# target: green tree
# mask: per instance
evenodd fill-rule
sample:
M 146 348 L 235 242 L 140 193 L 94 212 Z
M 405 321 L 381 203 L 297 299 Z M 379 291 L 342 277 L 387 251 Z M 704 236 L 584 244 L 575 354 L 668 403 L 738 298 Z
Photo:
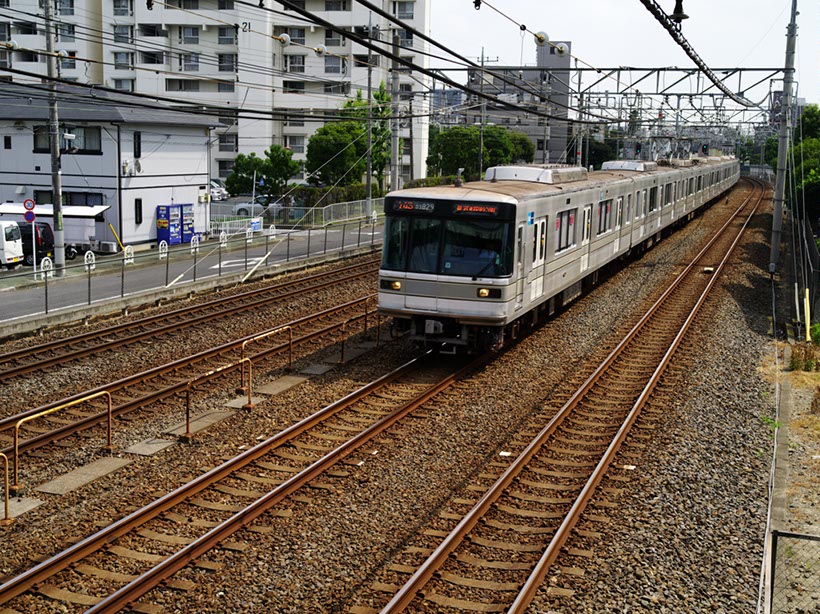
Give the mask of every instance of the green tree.
M 244 194 L 253 192 L 253 180 L 255 171 L 257 184 L 256 193 L 269 197 L 277 196 L 282 194 L 289 178 L 297 174 L 302 168 L 301 162 L 292 160 L 293 152 L 278 145 L 273 145 L 265 151 L 265 158 L 260 158 L 254 153 L 247 155 L 239 153 L 235 159 L 233 171 L 225 181 L 228 191 L 233 194 Z
M 809 104 L 804 107 L 800 118 L 801 126 L 801 130 L 797 132 L 797 137 L 804 139 L 813 139 L 820 138 L 820 108 L 815 104 Z
M 485 126 L 483 133 L 483 144 L 486 154 L 485 158 L 487 162 L 483 167 L 502 165 L 511 163 L 513 158 L 513 146 L 509 130 L 500 126 Z
M 392 96 L 387 91 L 385 83 L 381 82 L 378 89 L 373 92 L 371 106 L 372 119 L 371 130 L 372 151 L 371 160 L 372 171 L 379 189 L 379 193 L 383 193 L 385 172 L 390 163 L 391 133 L 389 121 L 392 113 L 391 108 Z M 346 101 L 342 108 L 342 116 L 363 122 L 365 132 L 368 110 L 368 102 L 361 90 L 357 90 L 355 99 Z M 362 153 L 366 153 L 366 139 L 363 148 Z
M 366 126 L 357 121 L 342 121 L 329 123 L 317 130 L 309 140 L 306 157 L 306 169 L 311 175 L 309 182 L 314 184 L 323 183 L 329 186 L 344 186 L 359 182 L 366 169 L 366 161 L 364 156 L 366 148 Z
M 479 173 L 478 164 L 478 156 L 480 137 L 478 128 L 474 126 L 455 126 L 443 131 L 437 136 L 435 148 L 438 153 L 440 171 L 442 175 L 456 175 L 460 167 L 465 170 L 464 177 L 477 178 Z M 483 165 L 486 169 L 487 156 L 485 148 Z
M 535 145 L 531 139 L 526 135 L 522 133 L 514 131 L 510 131 L 509 136 L 512 146 L 512 161 L 521 161 L 525 163 L 533 163 L 535 156 Z

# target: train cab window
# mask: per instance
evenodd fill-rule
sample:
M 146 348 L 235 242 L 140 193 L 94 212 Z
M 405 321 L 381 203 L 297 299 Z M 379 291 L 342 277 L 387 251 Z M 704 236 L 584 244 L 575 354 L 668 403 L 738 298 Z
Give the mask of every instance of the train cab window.
M 601 235 L 611 230 L 612 228 L 612 198 L 599 203 L 598 208 L 598 226 L 597 235 Z
M 445 226 L 442 262 L 440 273 L 448 275 L 481 276 L 500 276 L 509 275 L 512 271 L 512 253 L 510 235 L 511 225 L 503 222 L 454 220 L 447 220 Z M 539 226 L 535 224 L 536 232 Z
M 556 220 L 556 225 L 557 243 L 556 254 L 575 245 L 575 221 L 577 214 L 577 208 L 558 213 Z
M 382 268 L 396 270 L 403 270 L 405 267 L 405 263 L 407 248 L 409 241 L 409 230 L 410 220 L 406 218 L 390 217 L 386 218 L 385 238 L 386 246 L 383 251 Z
M 436 273 L 438 269 L 438 257 L 442 220 L 417 218 L 413 220 L 411 232 L 411 247 L 408 259 L 408 271 L 423 273 Z

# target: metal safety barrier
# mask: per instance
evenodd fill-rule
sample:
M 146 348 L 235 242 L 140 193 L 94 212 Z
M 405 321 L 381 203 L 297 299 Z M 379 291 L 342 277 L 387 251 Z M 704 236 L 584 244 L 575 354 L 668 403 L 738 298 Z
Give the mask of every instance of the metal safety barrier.
M 108 419 L 107 442 L 106 449 L 110 450 L 113 449 L 112 442 L 113 421 L 112 408 L 112 399 L 111 394 L 107 391 L 101 391 L 50 409 L 44 410 L 36 414 L 23 418 L 16 423 L 14 429 L 14 483 L 11 488 L 13 492 L 18 493 L 22 491 L 22 486 L 19 482 L 19 435 L 20 427 L 25 423 L 32 421 L 36 419 L 103 396 L 107 396 L 108 406 Z

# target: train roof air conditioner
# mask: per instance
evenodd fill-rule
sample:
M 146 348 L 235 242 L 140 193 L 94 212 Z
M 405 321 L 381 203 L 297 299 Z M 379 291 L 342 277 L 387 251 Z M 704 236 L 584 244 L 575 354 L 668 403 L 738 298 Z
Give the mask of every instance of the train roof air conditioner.
M 485 175 L 485 181 L 502 181 L 506 180 L 535 182 L 549 184 L 565 183 L 585 180 L 588 176 L 588 170 L 581 167 L 552 167 L 548 165 L 531 165 L 525 166 L 520 165 L 516 166 L 500 166 L 488 168 Z

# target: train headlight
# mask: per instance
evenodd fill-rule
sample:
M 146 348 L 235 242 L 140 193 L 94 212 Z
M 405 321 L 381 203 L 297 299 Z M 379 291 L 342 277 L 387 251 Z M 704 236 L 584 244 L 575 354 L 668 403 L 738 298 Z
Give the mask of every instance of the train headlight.
M 380 289 L 385 290 L 392 290 L 396 291 L 401 290 L 402 285 L 400 281 L 397 280 L 381 279 L 379 283 Z
M 402 285 L 400 281 L 396 280 L 397 281 L 392 281 L 390 285 L 392 290 L 396 290 L 397 291 L 401 289 Z
M 479 288 L 477 291 L 477 298 L 487 298 L 500 299 L 502 292 L 500 288 Z

